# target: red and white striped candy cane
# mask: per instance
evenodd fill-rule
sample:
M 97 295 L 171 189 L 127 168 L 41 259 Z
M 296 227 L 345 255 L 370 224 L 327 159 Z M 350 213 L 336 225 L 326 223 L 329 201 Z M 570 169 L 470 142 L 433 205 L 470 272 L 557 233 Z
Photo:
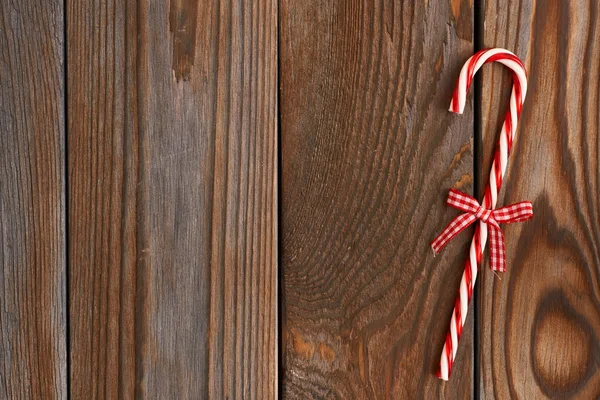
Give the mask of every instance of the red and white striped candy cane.
M 506 114 L 500 135 L 491 169 L 489 184 L 485 191 L 482 207 L 489 210 L 495 208 L 499 191 L 501 187 L 511 149 L 515 138 L 517 124 L 526 94 L 527 88 L 526 70 L 521 60 L 510 51 L 498 48 L 479 51 L 467 60 L 461 71 L 452 99 L 449 111 L 459 114 L 463 113 L 466 101 L 466 97 L 475 74 L 483 64 L 490 62 L 499 62 L 512 70 L 513 84 L 509 109 Z M 440 366 L 438 377 L 444 380 L 448 380 L 456 354 L 457 348 L 465 321 L 474 286 L 477 278 L 478 266 L 481 262 L 488 235 L 488 227 L 480 220 L 476 226 L 474 236 L 470 248 L 469 258 L 466 263 L 450 324 L 450 330 L 447 335 L 441 357 Z

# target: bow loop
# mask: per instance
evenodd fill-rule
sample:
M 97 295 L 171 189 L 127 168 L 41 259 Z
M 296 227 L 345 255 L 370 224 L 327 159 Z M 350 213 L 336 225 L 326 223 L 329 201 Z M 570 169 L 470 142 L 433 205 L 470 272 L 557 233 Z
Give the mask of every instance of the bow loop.
M 454 189 L 450 189 L 446 204 L 465 212 L 451 221 L 448 225 L 434 240 L 431 244 L 434 253 L 438 253 L 450 240 L 477 220 L 487 225 L 490 232 L 490 251 L 491 269 L 497 271 L 506 272 L 506 267 L 505 246 L 503 233 L 499 225 L 501 223 L 509 223 L 525 221 L 533 217 L 533 210 L 531 202 L 525 201 L 517 203 L 497 209 L 489 210 L 479 204 L 476 199 L 464 193 Z
M 465 212 L 476 214 L 480 206 L 479 202 L 472 197 L 460 191 L 451 188 L 447 200 L 447 204 L 455 208 Z
M 509 206 L 503 207 L 492 211 L 495 220 L 500 223 L 507 223 L 522 222 L 531 219 L 533 216 L 533 210 L 532 203 L 528 201 L 521 201 L 523 202 L 516 203 Z

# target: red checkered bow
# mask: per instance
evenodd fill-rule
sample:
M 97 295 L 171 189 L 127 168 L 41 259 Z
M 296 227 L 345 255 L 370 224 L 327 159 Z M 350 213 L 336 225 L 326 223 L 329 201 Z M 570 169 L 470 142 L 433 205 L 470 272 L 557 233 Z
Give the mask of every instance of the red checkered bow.
M 451 239 L 478 219 L 485 223 L 489 229 L 490 233 L 490 251 L 491 269 L 495 271 L 506 272 L 506 265 L 504 236 L 500 228 L 499 223 L 509 223 L 525 221 L 533 217 L 532 202 L 526 201 L 517 203 L 497 209 L 490 210 L 486 209 L 479 204 L 476 199 L 464 193 L 451 188 L 446 204 L 465 212 L 454 219 L 449 224 L 436 238 L 431 244 L 434 253 L 438 253 Z

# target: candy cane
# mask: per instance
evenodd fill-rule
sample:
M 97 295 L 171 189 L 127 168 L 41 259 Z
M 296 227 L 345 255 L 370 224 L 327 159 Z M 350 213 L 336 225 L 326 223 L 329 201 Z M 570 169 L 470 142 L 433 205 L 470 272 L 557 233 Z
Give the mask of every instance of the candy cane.
M 483 64 L 490 62 L 499 62 L 512 70 L 513 84 L 509 109 L 506 114 L 491 169 L 489 184 L 485 191 L 482 205 L 473 204 L 473 215 L 479 219 L 470 248 L 469 258 L 466 262 L 460 285 L 459 294 L 456 300 L 450 323 L 450 329 L 447 335 L 441 356 L 440 365 L 437 376 L 444 380 L 448 380 L 456 354 L 457 348 L 465 321 L 483 252 L 487 243 L 488 231 L 488 218 L 493 212 L 510 213 L 510 208 L 495 210 L 498 194 L 502 184 L 509 156 L 515 139 L 517 122 L 520 116 L 527 89 L 527 81 L 525 68 L 521 60 L 508 50 L 496 48 L 480 51 L 467 60 L 460 73 L 450 106 L 449 111 L 459 114 L 463 113 L 467 95 L 474 75 Z M 531 205 L 524 202 L 510 207 L 519 207 L 526 208 L 527 214 L 512 221 L 497 221 L 502 222 L 514 222 L 528 219 L 532 214 Z M 492 266 L 503 272 L 505 268 L 503 264 L 493 262 Z M 444 242 L 452 238 L 459 230 L 454 229 L 449 236 L 440 239 Z M 493 249 L 504 258 L 504 247 L 502 241 L 502 249 Z M 448 203 L 452 205 L 451 200 L 456 201 L 456 193 L 450 193 L 453 200 L 449 198 Z M 439 249 L 434 246 L 439 243 L 433 242 L 434 252 Z M 492 232 L 494 236 L 499 229 Z

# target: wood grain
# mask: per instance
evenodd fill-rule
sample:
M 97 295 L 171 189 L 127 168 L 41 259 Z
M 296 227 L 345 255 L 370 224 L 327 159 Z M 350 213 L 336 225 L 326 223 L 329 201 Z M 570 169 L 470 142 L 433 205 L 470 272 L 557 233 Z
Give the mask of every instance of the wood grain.
M 529 89 L 518 131 L 518 138 L 504 189 L 499 199 L 499 205 L 527 199 L 533 201 L 535 217 L 530 222 L 506 226 L 508 271 L 500 282 L 484 267 L 480 313 L 481 327 L 481 395 L 486 398 L 567 398 L 588 399 L 600 397 L 600 306 L 600 205 L 599 124 L 600 46 L 599 5 L 594 1 L 553 2 L 511 2 L 508 8 L 504 2 L 488 1 L 484 13 L 486 31 L 484 47 L 507 47 L 524 59 L 529 73 Z M 492 153 L 491 146 L 498 131 L 508 94 L 509 78 L 500 67 L 485 67 L 482 97 L 482 130 L 486 149 L 482 166 L 487 171 Z
M 0 245 L 0 398 L 7 399 L 34 398 L 55 399 L 67 397 L 66 307 L 65 200 L 64 157 L 65 153 L 63 28 L 64 24 L 62 2 L 51 0 L 40 2 L 25 0 L 4 0 L 0 4 Z
M 195 40 L 171 34 L 170 21 L 177 20 L 170 13 L 181 13 L 165 1 L 140 8 L 140 93 L 141 171 L 144 203 L 143 218 L 140 222 L 142 254 L 138 271 L 138 308 L 141 313 L 138 339 L 142 343 L 137 357 L 139 390 L 147 398 L 274 398 L 276 391 L 276 252 L 277 46 L 277 4 L 273 1 L 214 1 L 195 6 L 191 1 L 177 2 L 178 7 L 199 10 L 193 21 L 185 22 L 196 26 Z M 193 51 L 174 45 L 178 37 L 196 47 Z M 184 72 L 178 80 L 178 68 Z
M 68 113 L 68 181 L 70 324 L 71 397 L 75 399 L 133 398 L 135 391 L 135 326 L 136 260 L 139 256 L 137 244 L 139 141 L 137 104 L 138 100 L 136 60 L 136 9 L 132 2 L 117 2 L 102 0 L 68 0 L 66 4 L 67 22 Z
M 467 252 L 469 237 L 465 232 L 435 259 L 428 244 L 456 212 L 444 206 L 449 187 L 472 191 L 472 152 L 473 114 L 470 105 L 460 118 L 447 112 L 453 86 L 463 62 L 472 54 L 472 11 L 468 2 L 354 1 L 329 2 L 326 8 L 319 1 L 280 1 L 280 49 L 282 168 L 282 189 L 283 349 L 283 396 L 292 399 L 327 398 L 470 398 L 473 394 L 473 318 L 469 313 L 451 382 L 445 383 L 434 377 Z
M 169 398 L 275 398 L 277 391 L 277 214 L 277 19 L 277 4 L 272 1 L 166 1 L 119 4 L 103 0 L 81 2 L 69 1 L 69 69 L 70 73 L 69 120 L 70 231 L 74 238 L 69 252 L 72 260 L 72 394 L 78 398 L 112 397 Z

